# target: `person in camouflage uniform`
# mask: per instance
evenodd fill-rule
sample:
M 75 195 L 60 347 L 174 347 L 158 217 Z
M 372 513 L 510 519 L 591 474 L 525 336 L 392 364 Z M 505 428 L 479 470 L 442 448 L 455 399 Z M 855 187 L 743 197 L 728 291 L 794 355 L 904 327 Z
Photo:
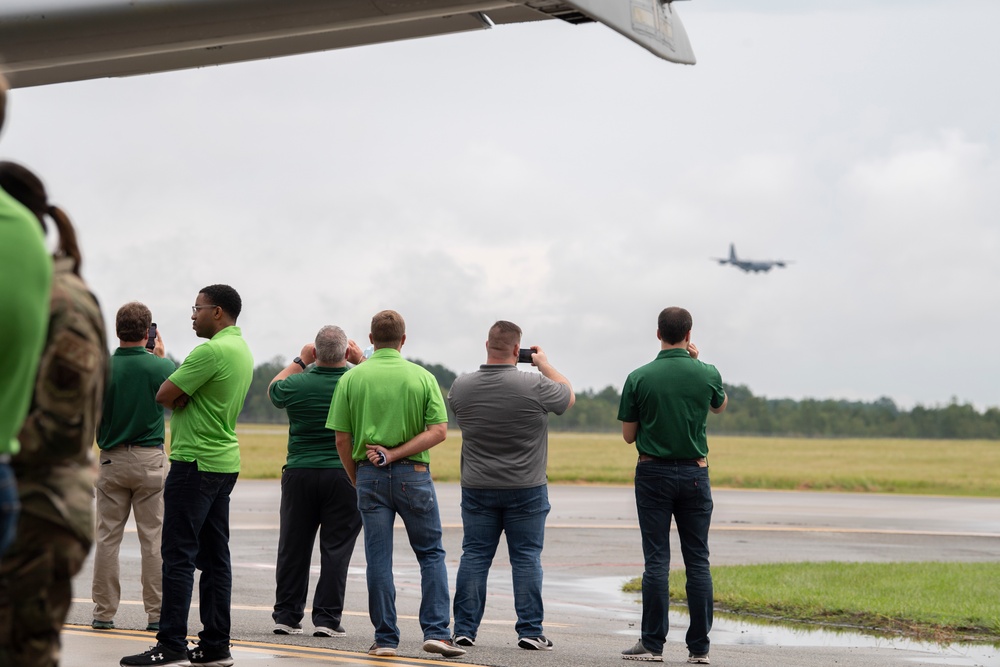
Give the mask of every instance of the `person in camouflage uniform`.
M 71 223 L 62 211 L 48 204 L 43 185 L 31 172 L 15 164 L 0 161 L 0 186 L 34 213 L 41 223 L 48 215 L 59 228 L 60 248 L 56 255 L 48 331 L 28 416 L 19 434 L 21 450 L 13 459 L 22 510 L 16 538 L 0 565 L 0 665 L 29 667 L 58 665 L 60 655 L 59 635 L 72 599 L 71 579 L 81 568 L 92 544 L 94 467 L 91 453 L 100 414 L 109 357 L 99 303 L 79 276 L 80 257 Z

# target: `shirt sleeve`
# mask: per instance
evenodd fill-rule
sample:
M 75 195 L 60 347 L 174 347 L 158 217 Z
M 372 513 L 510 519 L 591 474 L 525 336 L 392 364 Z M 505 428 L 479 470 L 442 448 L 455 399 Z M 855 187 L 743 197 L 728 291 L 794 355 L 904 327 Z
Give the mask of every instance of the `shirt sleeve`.
M 189 396 L 193 395 L 198 389 L 214 376 L 218 368 L 213 350 L 206 344 L 202 344 L 194 349 L 183 362 L 180 368 L 170 375 L 169 380 Z
M 334 392 L 326 424 L 326 429 L 348 433 L 353 433 L 353 428 L 351 422 L 350 407 L 348 398 L 349 390 L 349 380 L 346 374 L 338 383 L 337 388 Z
M 273 405 L 277 408 L 285 408 L 289 392 L 285 381 L 290 378 L 285 379 L 274 383 L 269 386 L 268 393 L 270 399 Z
M 539 375 L 538 394 L 539 400 L 546 412 L 550 412 L 561 416 L 568 409 L 570 400 L 571 389 L 569 385 L 562 383 L 558 383 L 544 376 Z
M 430 425 L 443 423 L 447 423 L 448 419 L 447 411 L 441 389 L 433 375 L 428 372 L 429 379 L 425 377 L 427 400 L 425 408 L 425 424 Z
M 635 390 L 633 377 L 629 375 L 623 387 L 617 420 L 630 423 L 639 422 L 639 414 L 638 407 L 635 403 Z
M 714 366 L 709 366 L 710 371 L 710 380 L 709 385 L 712 393 L 710 403 L 712 408 L 719 408 L 725 400 L 726 396 L 723 386 L 721 375 Z

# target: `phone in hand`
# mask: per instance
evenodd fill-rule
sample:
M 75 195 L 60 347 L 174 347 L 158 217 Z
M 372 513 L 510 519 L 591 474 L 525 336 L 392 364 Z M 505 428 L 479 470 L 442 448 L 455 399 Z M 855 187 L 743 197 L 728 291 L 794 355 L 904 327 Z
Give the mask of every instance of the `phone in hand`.
M 533 363 L 532 356 L 534 352 L 531 348 L 525 349 L 519 349 L 517 364 L 518 363 L 526 363 L 530 364 Z
M 156 343 L 157 331 L 157 327 L 156 323 L 152 323 L 149 329 L 148 336 L 145 347 L 149 350 L 154 350 Z

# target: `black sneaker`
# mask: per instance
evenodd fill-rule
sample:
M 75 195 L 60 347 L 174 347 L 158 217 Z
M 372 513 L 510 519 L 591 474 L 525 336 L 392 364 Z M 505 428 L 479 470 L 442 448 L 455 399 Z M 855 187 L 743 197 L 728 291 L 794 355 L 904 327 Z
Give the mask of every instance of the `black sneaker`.
M 339 623 L 336 627 L 322 626 L 316 626 L 313 633 L 313 637 L 345 637 L 347 634 L 343 627 Z
M 536 637 L 525 637 L 519 638 L 518 645 L 520 648 L 528 650 L 540 650 L 549 651 L 553 649 L 553 643 L 545 637 L 540 635 Z
M 207 646 L 203 647 L 200 643 L 188 651 L 188 656 L 190 661 L 190 665 L 204 667 L 230 667 L 234 662 L 228 645 L 212 647 Z
M 273 629 L 273 633 L 277 635 L 298 635 L 303 633 L 301 626 L 294 626 L 280 623 L 276 623 Z
M 456 635 L 453 639 L 454 644 L 459 646 L 466 647 L 470 647 L 475 646 L 475 640 L 469 636 L 463 635 Z
M 142 654 L 123 657 L 120 662 L 120 667 L 143 667 L 155 665 L 160 667 L 171 666 L 189 667 L 191 663 L 189 659 L 187 650 L 173 650 L 159 643 Z
M 107 630 L 116 628 L 113 620 L 104 621 L 95 619 L 92 622 L 92 628 L 99 630 Z

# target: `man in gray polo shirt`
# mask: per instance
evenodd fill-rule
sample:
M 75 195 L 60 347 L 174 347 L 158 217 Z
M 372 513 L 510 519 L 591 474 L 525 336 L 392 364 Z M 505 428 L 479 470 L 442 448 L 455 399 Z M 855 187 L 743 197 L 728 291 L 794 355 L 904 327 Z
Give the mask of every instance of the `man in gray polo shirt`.
M 484 612 L 488 575 L 501 533 L 505 533 L 512 570 L 518 646 L 530 650 L 552 650 L 552 642 L 543 635 L 542 571 L 541 564 L 545 520 L 550 508 L 546 483 L 548 412 L 562 414 L 576 401 L 570 382 L 551 365 L 541 347 L 532 345 L 532 363 L 541 373 L 519 372 L 516 367 L 522 331 L 516 324 L 500 320 L 491 327 L 486 344 L 487 361 L 477 372 L 458 377 L 447 396 L 462 431 L 461 476 L 464 538 L 454 600 L 455 644 L 472 647 Z

